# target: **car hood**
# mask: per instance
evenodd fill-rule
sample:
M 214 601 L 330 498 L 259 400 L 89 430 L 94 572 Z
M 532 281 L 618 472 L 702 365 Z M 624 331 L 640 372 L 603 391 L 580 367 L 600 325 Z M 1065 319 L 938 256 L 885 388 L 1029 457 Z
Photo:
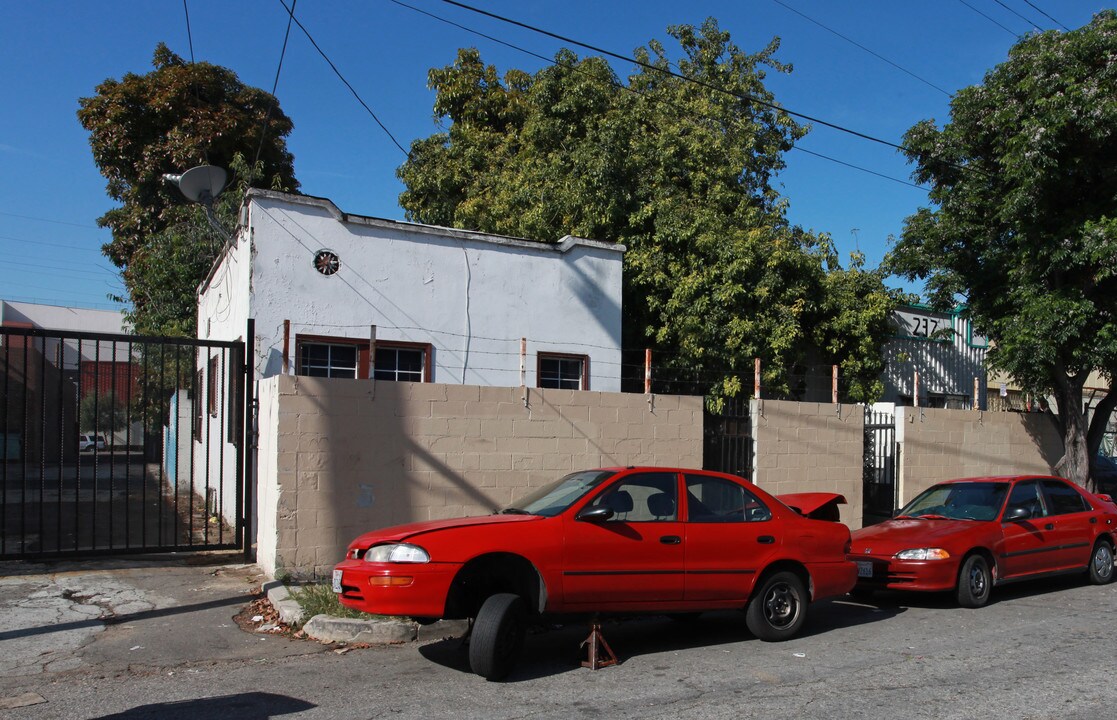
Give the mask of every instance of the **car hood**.
M 389 527 L 372 531 L 361 535 L 351 543 L 349 547 L 366 547 L 378 543 L 403 541 L 427 533 L 484 525 L 495 525 L 536 521 L 541 520 L 542 516 L 526 515 L 494 515 L 469 517 L 419 522 Z
M 852 553 L 871 551 L 875 554 L 890 553 L 909 548 L 948 545 L 951 541 L 974 532 L 980 532 L 991 524 L 983 521 L 940 519 L 905 519 L 891 520 L 854 531 L 852 535 Z

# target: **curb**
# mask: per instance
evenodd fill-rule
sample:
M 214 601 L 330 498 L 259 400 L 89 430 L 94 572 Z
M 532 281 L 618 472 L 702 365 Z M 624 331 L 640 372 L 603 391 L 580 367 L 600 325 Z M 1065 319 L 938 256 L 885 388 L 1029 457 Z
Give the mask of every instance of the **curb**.
M 306 636 L 324 643 L 358 643 L 374 645 L 402 644 L 412 642 L 424 642 L 463 637 L 468 631 L 469 625 L 467 620 L 440 620 L 425 626 L 411 620 L 393 619 L 368 619 L 342 618 L 321 614 L 309 619 L 302 628 Z M 282 582 L 275 580 L 263 584 L 262 589 L 284 624 L 297 625 L 303 621 L 304 613 L 300 604 L 292 598 L 288 589 Z

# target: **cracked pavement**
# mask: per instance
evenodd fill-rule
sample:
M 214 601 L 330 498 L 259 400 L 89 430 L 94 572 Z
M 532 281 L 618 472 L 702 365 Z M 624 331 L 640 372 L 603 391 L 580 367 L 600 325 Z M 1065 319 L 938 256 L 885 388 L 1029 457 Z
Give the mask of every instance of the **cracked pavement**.
M 257 568 L 232 561 L 214 565 L 167 564 L 164 559 L 0 569 L 0 717 L 5 718 L 378 718 L 629 718 L 675 720 L 679 718 L 966 718 L 1000 717 L 1072 720 L 1110 716 L 1117 701 L 1117 686 L 1112 681 L 1112 650 L 1117 639 L 1117 584 L 1096 588 L 1072 576 L 998 588 L 990 605 L 977 611 L 958 608 L 945 596 L 887 595 L 870 604 L 845 599 L 813 605 L 805 633 L 785 643 L 763 643 L 750 636 L 740 613 L 713 613 L 683 624 L 655 616 L 605 624 L 604 632 L 622 664 L 594 672 L 579 667 L 585 626 L 575 625 L 529 636 L 523 660 L 506 683 L 488 683 L 470 673 L 460 640 L 336 651 L 337 647 L 241 631 L 231 619 L 251 598 L 261 579 Z

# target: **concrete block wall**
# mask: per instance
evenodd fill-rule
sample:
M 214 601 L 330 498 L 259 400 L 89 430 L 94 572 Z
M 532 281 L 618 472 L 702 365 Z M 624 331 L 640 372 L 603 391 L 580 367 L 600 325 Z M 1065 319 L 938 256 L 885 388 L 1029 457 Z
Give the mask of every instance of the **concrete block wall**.
M 269 573 L 287 572 L 297 577 L 325 576 L 340 558 L 349 542 L 365 531 L 396 524 L 488 513 L 569 472 L 598 466 L 661 465 L 701 468 L 702 463 L 703 398 L 683 396 L 655 396 L 650 404 L 644 395 L 533 389 L 522 389 L 276 376 L 260 382 L 260 442 L 259 457 L 260 514 L 257 559 Z M 271 432 L 274 444 L 263 440 Z
M 759 487 L 774 495 L 802 492 L 836 492 L 845 496 L 847 504 L 841 507 L 841 520 L 852 529 L 861 528 L 863 516 L 863 500 L 862 469 L 864 446 L 864 406 L 763 400 L 753 400 L 750 407 L 755 447 L 754 480 Z
M 901 507 L 928 487 L 943 480 L 963 477 L 1025 473 L 1052 474 L 1063 453 L 1061 436 L 1051 416 L 1037 413 L 990 412 L 903 407 L 896 410 L 897 440 L 900 444 L 899 503 Z

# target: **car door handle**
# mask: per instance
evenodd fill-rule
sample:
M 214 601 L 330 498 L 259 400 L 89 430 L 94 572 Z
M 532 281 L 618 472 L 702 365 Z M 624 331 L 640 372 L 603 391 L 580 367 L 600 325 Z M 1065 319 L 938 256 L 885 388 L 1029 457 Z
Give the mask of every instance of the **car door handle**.
M 761 544 L 774 544 L 776 539 L 772 536 L 766 535 L 757 537 L 757 542 Z
M 1091 524 L 1095 524 L 1097 523 L 1097 519 L 1096 517 L 1092 517 L 1089 519 L 1089 523 Z
M 1054 524 L 1050 523 L 1049 523 L 1044 526 L 1046 530 L 1054 530 Z
M 663 544 L 672 545 L 676 545 L 681 543 L 681 537 L 674 535 L 666 535 L 660 537 L 659 541 Z

